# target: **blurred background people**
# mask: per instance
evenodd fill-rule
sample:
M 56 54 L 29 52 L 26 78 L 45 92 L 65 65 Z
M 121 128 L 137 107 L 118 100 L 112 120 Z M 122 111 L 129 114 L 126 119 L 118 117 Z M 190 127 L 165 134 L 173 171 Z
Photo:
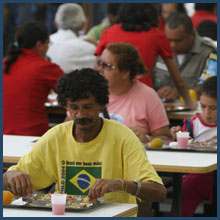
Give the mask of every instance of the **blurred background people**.
M 159 18 L 159 28 L 164 31 L 165 25 L 165 21 L 171 13 L 178 12 L 183 13 L 187 13 L 187 12 L 183 3 L 161 3 L 160 13 L 161 15 Z
M 121 5 L 120 3 L 109 3 L 107 7 L 107 17 L 103 19 L 103 21 L 99 24 L 94 26 L 88 31 L 87 35 L 88 37 L 94 39 L 98 44 L 98 42 L 100 39 L 102 32 L 107 28 L 115 24 L 118 18 L 118 12 Z
M 207 37 L 211 39 L 215 42 L 217 48 L 217 23 L 211 20 L 205 20 L 201 22 L 197 27 L 197 31 L 199 35 L 203 37 Z
M 98 60 L 102 52 L 109 43 L 124 42 L 131 44 L 137 48 L 143 62 L 148 70 L 148 75 L 140 73 L 141 77 L 139 76 L 137 79 L 149 86 L 153 88 L 151 73 L 153 64 L 157 56 L 159 55 L 163 58 L 166 65 L 169 70 L 171 76 L 179 92 L 183 97 L 186 103 L 190 108 L 194 108 L 197 106 L 192 101 L 189 95 L 186 84 L 184 80 L 181 76 L 172 57 L 172 53 L 169 42 L 166 36 L 162 31 L 158 29 L 158 21 L 157 10 L 153 4 L 140 3 L 136 4 L 132 3 L 133 4 L 123 4 L 119 13 L 119 23 L 110 27 L 104 31 L 95 52 Z
M 61 4 L 58 8 L 55 17 L 55 23 L 58 30 L 50 36 L 50 45 L 47 54 L 51 61 L 55 63 L 60 66 L 64 73 L 67 73 L 75 69 L 80 69 L 86 67 L 92 68 L 94 65 L 95 57 L 93 54 L 95 50 L 95 46 L 92 44 L 80 38 L 78 34 L 80 30 L 81 30 L 86 19 L 85 15 L 82 8 L 79 4 L 71 3 L 67 3 L 65 4 Z
M 44 104 L 47 100 L 48 95 L 50 90 L 55 87 L 57 81 L 63 72 L 57 65 L 52 63 L 45 59 L 47 48 L 48 50 L 49 38 L 49 32 L 46 26 L 37 22 L 27 22 L 19 26 L 15 34 L 15 41 L 13 44 L 9 45 L 7 55 L 3 61 L 3 133 L 6 134 L 20 135 L 41 136 L 49 129 L 47 116 Z
M 192 18 L 193 27 L 196 29 L 201 22 L 208 19 L 213 21 L 217 23 L 217 3 L 195 3 L 195 13 L 192 15 L 191 20 Z
M 107 106 L 110 118 L 121 122 L 133 130 L 143 143 L 147 143 L 151 140 L 151 136 L 159 136 L 168 139 L 169 135 L 169 122 L 162 103 L 157 94 L 152 88 L 134 79 L 134 77 L 140 73 L 146 73 L 147 71 L 140 57 L 136 48 L 129 44 L 125 43 L 113 43 L 108 45 L 103 51 L 97 66 L 99 71 L 108 81 L 110 95 L 109 96 L 109 103 Z
M 214 44 L 208 40 L 201 38 L 193 28 L 191 20 L 189 16 L 185 14 L 177 13 L 172 13 L 166 20 L 165 32 L 170 42 L 171 47 L 173 52 L 176 64 L 182 76 L 185 80 L 189 89 L 193 89 L 197 90 L 199 84 L 205 80 L 206 78 L 217 74 L 217 52 L 216 48 Z M 168 99 L 176 99 L 181 95 L 175 89 L 169 71 L 166 67 L 162 59 L 158 58 L 153 69 L 153 80 L 155 88 L 158 92 L 159 96 Z

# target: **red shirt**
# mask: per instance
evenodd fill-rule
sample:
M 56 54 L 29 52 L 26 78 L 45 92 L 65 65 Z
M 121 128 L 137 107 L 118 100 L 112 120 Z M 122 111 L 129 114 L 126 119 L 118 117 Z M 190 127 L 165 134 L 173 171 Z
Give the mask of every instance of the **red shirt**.
M 46 101 L 50 90 L 55 87 L 57 81 L 63 72 L 58 66 L 42 58 L 32 50 L 22 48 L 23 52 L 11 66 L 8 74 L 3 73 L 3 133 L 6 134 L 20 135 L 39 136 L 43 135 L 49 128 L 48 123 L 48 118 L 46 113 L 44 104 Z M 4 66 L 5 59 L 4 58 L 3 64 Z
M 148 77 L 145 76 L 138 80 L 143 82 L 149 86 L 153 88 L 153 85 L 151 77 L 151 73 L 152 67 L 157 56 L 159 55 L 163 58 L 168 57 L 172 57 L 172 53 L 169 42 L 164 32 L 163 32 L 157 28 L 153 27 L 148 31 L 137 32 L 125 31 L 121 28 L 121 24 L 117 24 L 109 28 L 104 31 L 101 37 L 98 45 L 95 52 L 95 55 L 101 55 L 102 52 L 109 43 L 124 42 L 131 44 L 137 48 L 142 59 L 142 60 L 149 72 Z
M 197 10 L 191 18 L 193 25 L 194 29 L 196 29 L 201 22 L 205 20 L 211 20 L 217 23 L 217 16 L 213 15 L 211 12 L 204 10 L 198 10 L 198 12 Z

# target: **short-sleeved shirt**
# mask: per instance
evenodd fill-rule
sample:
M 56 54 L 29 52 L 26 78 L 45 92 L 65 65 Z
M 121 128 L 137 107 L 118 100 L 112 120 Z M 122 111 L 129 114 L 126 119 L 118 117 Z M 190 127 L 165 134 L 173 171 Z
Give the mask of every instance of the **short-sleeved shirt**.
M 119 96 L 109 95 L 109 104 L 107 105 L 107 109 L 111 118 L 119 121 L 129 127 L 139 126 L 145 134 L 150 134 L 154 131 L 158 129 L 170 125 L 163 105 L 157 93 L 151 88 L 138 81 L 134 80 L 132 88 L 125 94 Z
M 143 145 L 132 131 L 125 126 L 115 121 L 111 120 L 103 119 L 103 125 L 101 131 L 93 140 L 83 143 L 76 141 L 72 135 L 73 127 L 73 121 L 69 121 L 58 125 L 49 130 L 45 135 L 41 137 L 32 149 L 30 153 L 21 158 L 17 165 L 10 167 L 9 170 L 20 170 L 30 175 L 33 190 L 47 187 L 53 183 L 57 184 L 57 190 L 68 194 L 79 195 L 87 195 L 96 178 L 111 179 L 123 179 L 129 181 L 133 180 L 146 181 L 151 181 L 163 184 L 147 157 L 146 152 Z M 118 192 L 106 193 L 105 197 L 111 200 L 111 202 L 130 203 L 136 203 L 136 197 L 124 192 L 120 191 Z

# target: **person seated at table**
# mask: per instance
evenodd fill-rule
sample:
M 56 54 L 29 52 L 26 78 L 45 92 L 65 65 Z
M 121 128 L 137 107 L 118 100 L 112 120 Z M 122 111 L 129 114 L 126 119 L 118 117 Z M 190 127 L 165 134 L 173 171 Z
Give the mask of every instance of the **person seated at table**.
M 136 48 L 130 44 L 121 42 L 123 43 L 116 43 L 108 44 L 104 51 L 103 51 L 97 64 L 97 68 L 102 75 L 108 80 L 109 90 L 109 103 L 107 107 L 108 112 L 111 119 L 115 119 L 121 122 L 133 130 L 143 143 L 150 142 L 152 137 L 156 137 L 160 136 L 168 140 L 169 136 L 169 122 L 163 105 L 157 93 L 150 87 L 134 79 L 134 77 L 141 73 L 147 73 L 147 71 Z
M 48 48 L 49 38 L 49 30 L 44 24 L 32 21 L 21 24 L 17 29 L 15 35 L 15 41 L 13 44 L 9 45 L 7 55 L 3 60 L 3 134 L 19 135 L 42 136 L 49 128 L 48 123 L 48 118 L 46 113 L 44 104 L 47 100 L 48 95 L 50 90 L 54 88 L 63 72 L 57 65 L 52 63 L 45 59 L 46 52 Z
M 60 66 L 64 73 L 68 73 L 74 69 L 87 68 L 87 67 L 91 68 L 94 66 L 95 58 L 93 54 L 95 50 L 95 45 L 84 40 L 79 37 L 79 32 L 85 23 L 86 19 L 84 12 L 82 8 L 79 4 L 73 3 L 66 3 L 60 5 L 57 10 L 55 17 L 55 24 L 58 30 L 54 33 L 50 35 L 50 45 L 47 54 L 50 60 Z
M 192 89 L 197 92 L 201 83 L 208 77 L 213 76 L 217 74 L 217 49 L 215 45 L 209 40 L 203 38 L 199 36 L 197 32 L 193 28 L 192 22 L 189 16 L 183 13 L 173 13 L 166 19 L 165 32 L 170 42 L 176 64 L 179 70 L 187 85 L 188 89 Z M 164 62 L 161 57 L 158 57 L 153 68 L 152 75 L 154 86 L 158 93 L 160 97 L 167 99 L 177 99 L 182 95 L 175 89 L 172 78 L 169 71 L 166 67 Z
M 184 124 L 182 128 L 179 126 L 170 128 L 170 131 L 175 141 L 176 137 L 176 132 L 188 130 L 190 132 L 194 142 L 206 142 L 212 140 L 217 142 L 217 80 L 217 76 L 208 78 L 201 86 L 200 91 L 200 102 L 202 113 L 197 113 L 194 117 L 184 120 Z M 182 183 L 182 212 L 181 216 L 186 217 L 193 216 L 196 209 L 200 202 L 204 200 L 208 200 L 212 201 L 213 173 L 208 173 L 204 174 L 188 174 L 184 176 Z
M 11 166 L 3 176 L 4 189 L 11 189 L 14 194 L 25 196 L 30 194 L 35 190 L 47 187 L 56 182 L 56 190 L 64 193 L 76 195 L 88 195 L 90 200 L 104 197 L 108 199 L 112 202 L 127 203 L 136 203 L 136 196 L 141 200 L 152 201 L 163 201 L 166 196 L 166 190 L 160 178 L 148 160 L 144 147 L 140 141 L 130 129 L 118 122 L 99 117 L 99 113 L 108 103 L 108 84 L 104 77 L 100 75 L 98 71 L 87 68 L 76 70 L 63 76 L 59 81 L 57 86 L 58 100 L 71 114 L 73 120 L 58 125 L 52 128 L 38 140 L 29 153 L 21 158 L 17 165 Z
M 98 61 L 101 54 L 105 48 L 109 43 L 125 42 L 131 44 L 137 48 L 145 66 L 148 70 L 148 75 L 140 73 L 137 79 L 149 86 L 153 88 L 151 73 L 154 62 L 158 55 L 161 55 L 165 63 L 165 66 L 169 69 L 170 75 L 178 91 L 183 97 L 187 106 L 190 108 L 195 109 L 197 106 L 195 102 L 193 102 L 189 95 L 186 84 L 184 80 L 181 76 L 172 57 L 172 53 L 169 42 L 164 32 L 158 28 L 158 19 L 157 10 L 153 4 L 149 3 L 123 3 L 119 11 L 119 16 L 118 21 L 119 23 L 112 26 L 104 31 L 101 37 L 95 52 L 96 57 L 97 56 L 96 60 Z

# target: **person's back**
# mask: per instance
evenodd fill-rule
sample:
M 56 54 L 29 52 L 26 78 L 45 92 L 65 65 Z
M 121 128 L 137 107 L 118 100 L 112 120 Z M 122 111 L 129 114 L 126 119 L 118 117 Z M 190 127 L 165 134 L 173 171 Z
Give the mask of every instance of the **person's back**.
M 46 52 L 48 42 L 48 33 L 46 27 L 40 25 L 34 22 L 30 22 L 19 27 L 17 33 L 15 46 L 10 47 L 18 53 L 20 53 L 15 61 L 10 64 L 10 67 L 7 71 L 6 67 L 8 67 L 7 62 L 11 56 L 9 55 L 4 59 L 3 90 L 3 133 L 6 134 L 24 135 L 41 136 L 49 129 L 48 120 L 44 104 L 46 102 L 50 89 L 54 88 L 59 78 L 63 73 L 61 69 L 56 65 L 51 63 L 43 58 Z M 42 40 L 41 48 L 43 53 L 41 57 L 35 45 L 38 45 L 41 40 Z M 26 40 L 32 35 L 33 37 L 33 42 Z M 39 33 L 44 36 L 39 37 Z M 45 43 L 43 39 L 45 36 Z
M 88 67 L 92 68 L 94 65 L 95 57 L 93 54 L 95 50 L 95 46 L 93 44 L 86 41 L 82 39 L 77 35 L 86 20 L 83 10 L 80 5 L 73 3 L 68 3 L 60 5 L 56 13 L 55 20 L 58 29 L 59 30 L 50 36 L 50 42 L 51 44 L 47 52 L 47 56 L 51 59 L 50 60 L 60 66 L 64 73 L 68 73 L 74 69 L 79 69 L 83 68 Z

